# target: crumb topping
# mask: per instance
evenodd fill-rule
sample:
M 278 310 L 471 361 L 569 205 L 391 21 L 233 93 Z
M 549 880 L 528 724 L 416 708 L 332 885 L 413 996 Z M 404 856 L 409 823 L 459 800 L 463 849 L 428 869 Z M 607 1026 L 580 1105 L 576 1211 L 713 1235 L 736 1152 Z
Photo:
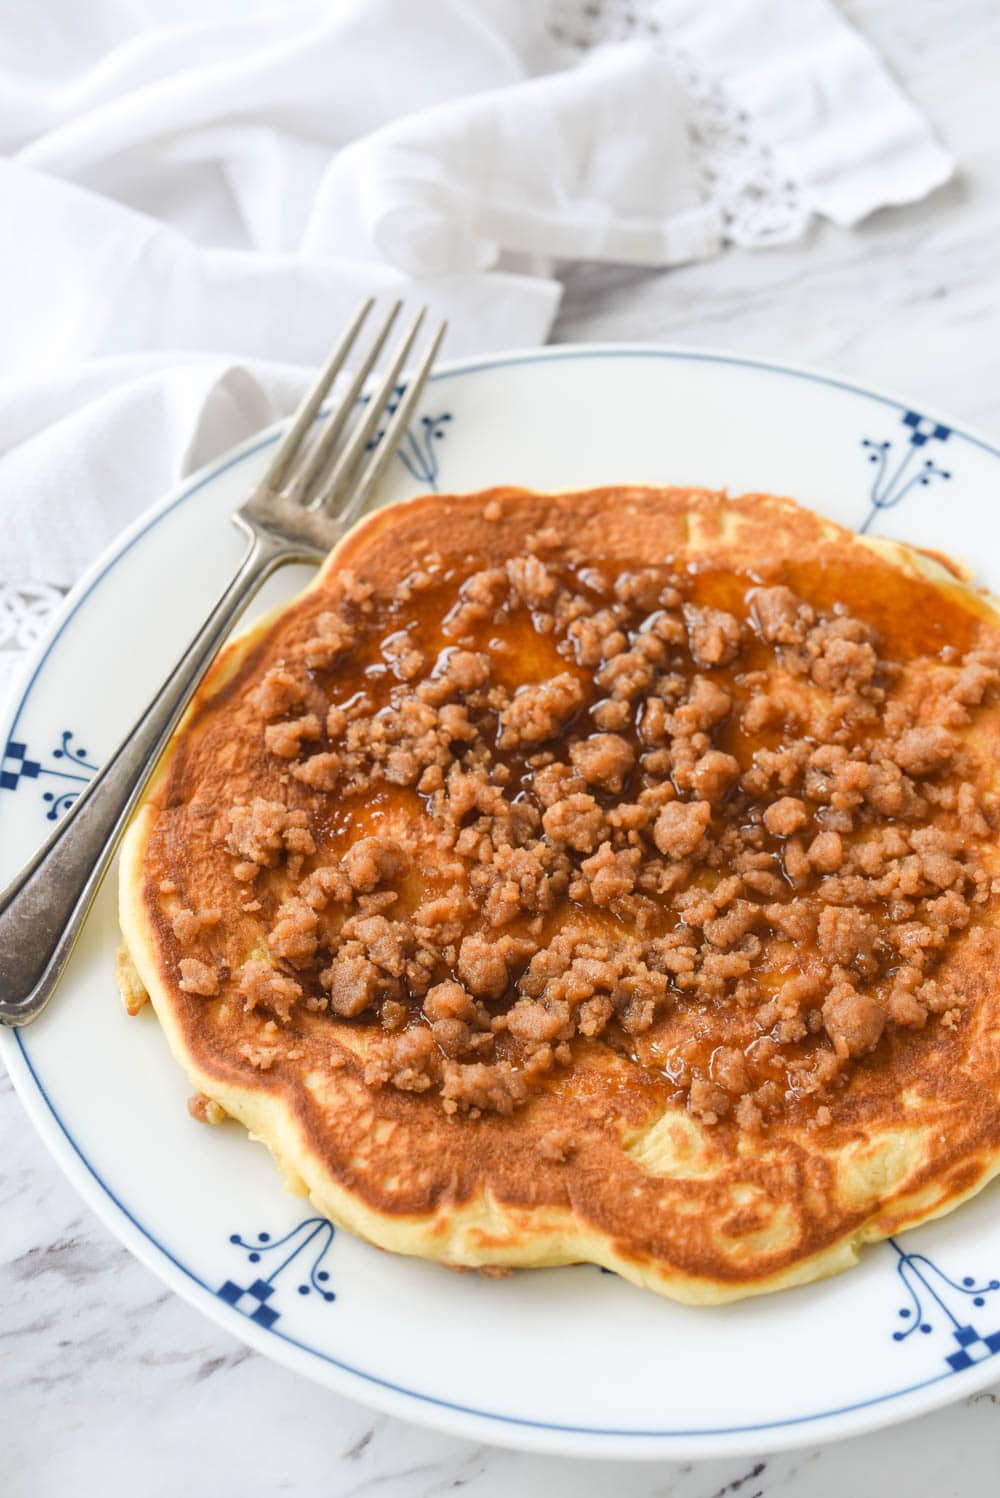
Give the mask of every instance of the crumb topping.
M 1000 685 L 1000 657 L 974 648 L 898 649 L 803 565 L 794 586 L 670 565 L 618 570 L 530 553 L 487 568 L 428 557 L 390 597 L 351 577 L 339 609 L 314 616 L 308 633 L 245 690 L 241 710 L 269 774 L 267 796 L 240 791 L 210 813 L 233 904 L 254 916 L 263 940 L 238 962 L 224 949 L 219 910 L 183 906 L 174 881 L 160 883 L 183 993 L 262 1012 L 271 1030 L 243 1051 L 262 1070 L 277 1063 L 277 1032 L 300 1022 L 378 1026 L 363 1064 L 365 1083 L 434 1096 L 446 1113 L 510 1113 L 596 1040 L 653 1075 L 702 1122 L 758 1131 L 789 1107 L 809 1105 L 816 1125 L 828 1125 L 837 1089 L 896 1032 L 959 1024 L 964 1000 L 935 970 L 996 891 L 984 852 L 1000 821 L 969 731 Z M 542 1144 L 545 1159 L 567 1159 L 573 1140 L 551 1133 Z

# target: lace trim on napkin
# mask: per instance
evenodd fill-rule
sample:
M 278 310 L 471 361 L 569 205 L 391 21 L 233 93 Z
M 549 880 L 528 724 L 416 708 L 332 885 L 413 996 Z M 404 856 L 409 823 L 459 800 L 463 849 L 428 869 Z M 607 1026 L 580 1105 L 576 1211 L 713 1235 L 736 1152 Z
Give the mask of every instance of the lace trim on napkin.
M 39 642 L 55 612 L 63 600 L 64 592 L 55 586 L 44 584 L 31 584 L 21 585 L 0 581 L 0 648 L 15 650 L 28 650 Z
M 43 584 L 18 584 L 0 581 L 0 699 L 2 699 L 7 682 L 20 663 L 22 654 L 36 648 L 64 597 L 63 591 L 55 586 Z
M 810 216 L 797 185 L 781 173 L 767 144 L 761 139 L 747 111 L 740 109 L 721 82 L 699 65 L 689 53 L 670 42 L 662 0 L 549 0 L 549 30 L 557 41 L 584 51 L 606 43 L 658 38 L 670 56 L 683 95 L 688 135 L 706 199 L 719 207 L 726 242 L 746 249 L 794 240 L 804 233 Z
M 672 61 L 679 87 L 686 97 L 689 138 L 708 202 L 718 209 L 727 242 L 749 248 L 801 237 L 814 213 L 849 227 L 879 207 L 918 200 L 950 178 L 956 166 L 922 117 L 893 81 L 879 56 L 828 0 L 726 0 L 725 5 L 699 0 L 547 0 L 549 33 L 564 47 L 584 50 L 611 42 L 654 38 Z

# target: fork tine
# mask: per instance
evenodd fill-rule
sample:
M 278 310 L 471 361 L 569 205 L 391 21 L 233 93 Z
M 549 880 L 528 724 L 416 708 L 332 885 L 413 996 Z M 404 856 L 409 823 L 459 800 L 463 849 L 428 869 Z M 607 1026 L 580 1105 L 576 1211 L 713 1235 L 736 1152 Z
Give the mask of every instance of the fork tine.
M 397 449 L 426 384 L 447 329 L 447 322 L 443 321 L 437 330 L 426 353 L 411 379 L 405 392 L 352 492 L 349 502 L 338 513 L 338 519 L 348 521 L 360 512 Z M 330 488 L 318 503 L 323 506 L 333 495 Z
M 329 503 L 331 497 L 346 481 L 361 458 L 394 391 L 398 378 L 426 315 L 426 309 L 421 309 L 393 354 L 389 368 L 376 391 L 372 392 L 364 418 L 358 422 L 329 475 L 316 496 L 307 499 L 310 508 L 317 508 L 320 502 Z
M 288 499 L 304 502 L 310 490 L 327 465 L 331 454 L 345 424 L 354 410 L 358 396 L 379 355 L 403 305 L 401 301 L 397 299 L 376 335 L 367 354 L 340 400 L 337 408 L 333 411 L 319 440 L 300 471 L 287 488 Z
M 369 298 L 361 306 L 328 360 L 316 382 L 299 407 L 292 424 L 279 446 L 260 486 L 262 490 L 277 490 L 292 465 L 305 436 L 311 426 L 320 407 L 341 368 L 360 329 L 374 305 L 374 298 Z

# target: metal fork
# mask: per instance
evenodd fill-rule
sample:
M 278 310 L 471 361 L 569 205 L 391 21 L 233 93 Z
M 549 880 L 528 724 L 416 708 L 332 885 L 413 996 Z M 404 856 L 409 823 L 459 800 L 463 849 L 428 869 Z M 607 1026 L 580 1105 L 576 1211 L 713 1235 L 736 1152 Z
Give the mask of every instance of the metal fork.
M 132 812 L 170 736 L 217 651 L 254 594 L 276 569 L 291 562 L 320 562 L 361 511 L 403 437 L 445 334 L 445 324 L 438 326 L 395 407 L 390 405 L 425 318 L 424 310 L 417 315 L 390 356 L 388 367 L 364 405 L 358 401 L 402 307 L 397 302 L 359 357 L 353 377 L 318 435 L 312 430 L 323 403 L 347 361 L 374 303 L 371 299 L 359 309 L 300 408 L 259 486 L 232 517 L 249 541 L 242 564 L 181 660 L 134 728 L 34 858 L 0 896 L 0 1022 L 21 1026 L 36 1018 L 51 997 Z M 383 434 L 378 438 L 379 423 L 388 416 Z

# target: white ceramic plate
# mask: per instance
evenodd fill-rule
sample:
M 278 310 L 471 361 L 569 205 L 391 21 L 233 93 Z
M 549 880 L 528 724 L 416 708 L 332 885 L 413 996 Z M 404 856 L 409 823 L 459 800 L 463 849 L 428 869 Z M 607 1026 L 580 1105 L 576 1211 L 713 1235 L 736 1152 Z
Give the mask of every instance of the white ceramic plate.
M 95 1211 L 154 1273 L 226 1329 L 294 1370 L 390 1412 L 473 1438 L 546 1451 L 605 1456 L 704 1457 L 820 1441 L 872 1428 L 944 1404 L 1000 1377 L 1000 1188 L 994 1186 L 950 1218 L 867 1251 L 859 1267 L 829 1282 L 718 1310 L 683 1309 L 588 1266 L 526 1273 L 496 1282 L 381 1253 L 338 1231 L 284 1192 L 270 1158 L 235 1126 L 209 1130 L 187 1117 L 185 1080 L 171 1060 L 151 1010 L 128 1020 L 114 990 L 115 880 L 109 878 L 51 1009 L 29 1030 L 0 1034 L 0 1048 L 24 1104 L 59 1163 Z M 967 557 L 1000 592 L 1000 453 L 984 441 L 890 399 L 814 374 L 717 354 L 617 347 L 558 349 L 454 365 L 437 375 L 385 490 L 386 500 L 432 486 L 459 492 L 507 482 L 547 489 L 636 480 L 787 493 L 839 520 Z M 241 544 L 227 517 L 262 469 L 278 432 L 270 430 L 190 481 L 134 526 L 74 590 L 0 737 L 0 882 L 11 876 L 111 750 L 235 566 Z M 302 586 L 300 569 L 273 580 L 260 608 Z

